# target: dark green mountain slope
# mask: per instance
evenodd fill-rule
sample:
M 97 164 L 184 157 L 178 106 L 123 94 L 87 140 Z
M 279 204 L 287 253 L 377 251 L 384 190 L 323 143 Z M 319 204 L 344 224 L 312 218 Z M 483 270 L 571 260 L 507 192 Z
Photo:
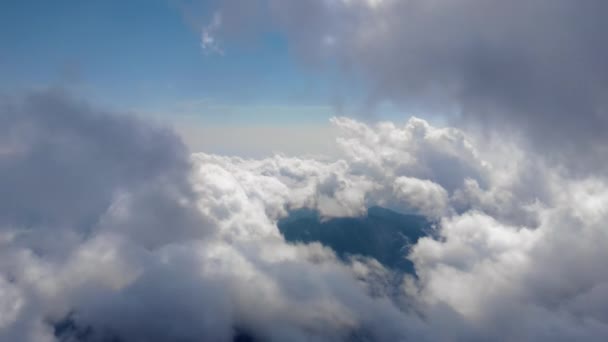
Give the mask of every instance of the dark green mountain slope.
M 414 272 L 412 263 L 405 258 L 411 245 L 416 243 L 420 237 L 429 235 L 432 223 L 422 216 L 401 214 L 381 207 L 371 207 L 366 216 L 355 218 L 335 218 L 323 221 L 316 212 L 308 210 L 299 210 L 292 212 L 289 216 L 278 223 L 279 229 L 288 242 L 313 242 L 317 241 L 333 249 L 339 256 L 343 257 L 356 254 L 374 258 L 387 267 L 410 273 Z

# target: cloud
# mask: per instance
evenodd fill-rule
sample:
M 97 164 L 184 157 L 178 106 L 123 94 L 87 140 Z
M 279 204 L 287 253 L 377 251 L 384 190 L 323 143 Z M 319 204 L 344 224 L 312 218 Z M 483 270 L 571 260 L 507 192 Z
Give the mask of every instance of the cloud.
M 396 338 L 405 334 L 401 322 L 403 314 L 385 294 L 370 295 L 371 275 L 382 266 L 361 259 L 354 264 L 340 262 L 331 251 L 318 245 L 287 245 L 278 232 L 275 222 L 292 206 L 305 206 L 322 209 L 327 215 L 356 215 L 364 208 L 365 181 L 346 174 L 346 161 L 331 163 L 280 157 L 259 161 L 204 155 L 189 156 L 177 138 L 167 130 L 118 114 L 104 113 L 52 90 L 2 102 L 3 146 L 11 153 L 2 154 L 2 193 L 17 196 L 14 201 L 3 195 L 0 279 L 3 316 L 0 340 L 46 341 L 75 338 L 95 340 L 117 337 L 127 340 L 229 340 L 240 330 L 263 340 L 340 340 L 357 333 L 377 339 Z M 406 320 L 406 326 L 419 324 L 416 318 Z M 68 328 L 57 332 L 59 323 Z
M 547 159 L 556 161 L 581 174 L 606 168 L 605 132 L 608 127 L 606 88 L 608 84 L 608 50 L 603 42 L 606 23 L 602 15 L 608 8 L 606 1 L 596 0 L 580 3 L 567 0 L 549 1 L 501 1 L 464 0 L 455 1 L 437 0 L 333 1 L 329 0 L 297 1 L 267 0 L 269 12 L 262 21 L 271 22 L 284 35 L 298 57 L 312 65 L 338 62 L 349 78 L 355 73 L 369 91 L 369 102 L 376 103 L 387 100 L 400 105 L 405 109 L 446 114 L 459 117 L 459 125 L 481 126 L 484 130 L 499 131 L 498 140 L 507 133 L 522 136 Z M 220 6 L 226 15 L 238 9 L 231 0 Z
M 196 209 L 194 193 L 189 182 L 190 164 L 188 153 L 177 137 L 169 130 L 144 123 L 125 115 L 104 113 L 78 101 L 71 100 L 60 91 L 51 90 L 27 95 L 17 98 L 6 98 L 0 105 L 0 143 L 7 152 L 0 159 L 0 233 L 3 237 L 2 262 L 0 277 L 9 288 L 7 301 L 15 313 L 10 322 L 5 322 L 0 339 L 41 341 L 50 339 L 46 319 L 70 305 L 65 296 L 72 290 L 98 282 L 111 286 L 123 283 L 134 274 L 125 275 L 124 257 L 130 253 L 116 249 L 131 246 L 118 243 L 124 239 L 137 240 L 139 248 L 152 249 L 170 243 L 213 234 L 212 228 Z
M 608 335 L 605 310 L 597 310 L 603 301 L 598 296 L 603 290 L 608 279 L 599 262 L 606 257 L 599 246 L 608 242 L 605 230 L 601 226 L 606 219 L 605 213 L 592 210 L 583 215 L 579 214 L 587 201 L 602 201 L 603 195 L 586 193 L 581 203 L 572 198 L 582 185 L 576 182 L 563 189 L 567 193 L 556 207 L 539 209 L 541 220 L 540 225 L 535 228 L 506 225 L 483 213 L 472 212 L 448 219 L 442 223 L 441 240 L 421 239 L 411 255 L 420 278 L 422 291 L 417 293 L 417 298 L 431 305 L 446 303 L 476 325 L 486 339 L 537 340 L 561 339 L 566 340 L 600 340 Z M 594 298 L 600 302 L 593 304 L 586 298 Z
M 221 55 L 225 53 L 224 52 L 220 44 L 217 40 L 215 33 L 221 28 L 222 24 L 222 17 L 220 12 L 215 12 L 210 23 L 202 29 L 201 34 L 201 47 L 204 52 L 208 52 L 217 53 Z
M 505 141 L 500 159 L 475 144 L 478 139 L 456 128 L 438 128 L 414 117 L 401 126 L 386 122 L 370 125 L 342 117 L 332 120 L 341 131 L 339 157 L 332 160 L 278 156 L 261 159 L 247 159 L 199 153 L 190 155 L 175 135 L 167 130 L 121 114 L 105 113 L 54 90 L 3 100 L 1 117 L 0 194 L 0 310 L 0 340 L 42 341 L 122 339 L 128 341 L 231 340 L 239 334 L 270 341 L 415 340 L 604 340 L 608 334 L 608 316 L 605 302 L 608 274 L 603 272 L 608 236 L 605 229 L 608 182 L 600 177 L 572 178 L 569 173 L 552 167 L 516 143 Z M 392 273 L 374 260 L 358 257 L 343 261 L 321 244 L 287 244 L 280 234 L 276 222 L 294 208 L 312 208 L 326 217 L 362 215 L 371 204 L 425 214 L 436 222 L 436 236 L 419 239 L 410 256 L 418 277 Z M 531 169 L 543 177 L 527 177 Z M 515 161 L 520 167 L 501 167 Z
M 447 193 L 444 188 L 433 182 L 426 180 L 402 176 L 395 179 L 393 189 L 397 198 L 404 202 L 406 206 L 410 206 L 427 217 L 436 218 L 441 217 L 446 213 L 448 206 L 448 198 Z
M 27 227 L 31 229 L 46 229 L 76 231 L 80 234 L 90 234 L 99 220 L 110 220 L 108 209 L 114 203 L 114 212 L 118 212 L 117 198 L 122 205 L 129 205 L 130 198 L 143 206 L 137 210 L 151 213 L 162 208 L 173 211 L 177 217 L 188 218 L 188 203 L 193 201 L 193 195 L 187 178 L 190 167 L 187 150 L 174 134 L 167 129 L 145 124 L 126 116 L 112 115 L 91 108 L 85 104 L 66 100 L 59 90 L 32 94 L 23 98 L 1 104 L 2 115 L 0 119 L 1 144 L 11 152 L 4 155 L 0 161 L 0 188 L 3 194 L 0 212 L 0 221 L 3 226 Z M 163 212 L 161 216 L 168 216 L 171 212 Z M 131 222 L 128 229 L 132 229 L 136 226 Z M 171 235 L 176 237 L 177 226 Z

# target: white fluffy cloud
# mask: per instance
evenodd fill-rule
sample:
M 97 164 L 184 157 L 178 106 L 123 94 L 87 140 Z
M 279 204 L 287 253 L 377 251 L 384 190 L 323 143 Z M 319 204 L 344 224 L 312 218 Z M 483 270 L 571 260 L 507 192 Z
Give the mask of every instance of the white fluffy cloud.
M 608 181 L 603 178 L 570 178 L 567 173 L 549 167 L 513 143 L 504 146 L 504 158 L 487 155 L 474 138 L 457 129 L 435 127 L 414 117 L 401 126 L 390 123 L 369 125 L 346 118 L 332 120 L 340 130 L 341 157 L 334 161 L 279 156 L 258 160 L 203 154 L 189 155 L 176 137 L 164 130 L 120 116 L 100 113 L 55 93 L 43 93 L 2 105 L 2 145 L 15 153 L 0 154 L 0 193 L 18 195 L 16 202 L 3 195 L 0 226 L 0 340 L 57 341 L 54 323 L 64 323 L 64 338 L 98 341 L 118 336 L 127 341 L 230 340 L 239 333 L 270 341 L 416 340 L 604 340 L 608 334 L 607 292 L 608 274 L 603 266 L 607 256 Z M 277 220 L 294 208 L 313 208 L 326 217 L 361 215 L 372 204 L 421 213 L 437 222 L 437 236 L 420 239 L 411 252 L 418 278 L 408 277 L 395 287 L 395 275 L 373 260 L 358 258 L 344 262 L 320 244 L 288 245 L 277 230 Z M 504 168 L 513 160 L 521 166 Z
M 600 264 L 607 256 L 604 246 L 608 243 L 608 233 L 605 228 L 606 217 L 605 206 L 605 183 L 593 183 L 593 191 L 586 182 L 567 183 L 562 189 L 562 194 L 554 207 L 538 207 L 540 221 L 538 227 L 511 226 L 500 222 L 485 213 L 473 211 L 442 221 L 441 240 L 422 239 L 415 248 L 411 256 L 417 267 L 420 283 L 415 297 L 430 306 L 446 303 L 476 325 L 493 339 L 507 336 L 514 340 L 550 339 L 573 340 L 601 340 L 607 336 L 606 313 L 604 296 L 608 274 Z

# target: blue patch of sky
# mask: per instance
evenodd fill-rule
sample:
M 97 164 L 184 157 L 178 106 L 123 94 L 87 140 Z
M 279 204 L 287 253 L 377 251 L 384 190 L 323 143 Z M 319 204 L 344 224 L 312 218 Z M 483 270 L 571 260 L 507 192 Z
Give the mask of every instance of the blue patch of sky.
M 178 2 L 166 0 L 115 0 L 93 1 L 64 0 L 50 1 L 26 0 L 4 0 L 0 8 L 0 91 L 60 85 L 112 108 L 167 116 L 184 115 L 206 121 L 242 124 L 271 123 L 326 122 L 331 115 L 351 113 L 337 111 L 335 103 L 349 104 L 364 96 L 356 83 L 341 81 L 337 71 L 329 67 L 320 70 L 302 65 L 291 55 L 286 40 L 277 32 L 264 32 L 254 45 L 224 42 L 225 54 L 204 54 L 200 45 L 200 28 L 187 22 Z M 200 13 L 189 14 L 202 20 L 210 20 L 213 10 L 203 5 Z M 392 109 L 383 111 L 390 115 Z

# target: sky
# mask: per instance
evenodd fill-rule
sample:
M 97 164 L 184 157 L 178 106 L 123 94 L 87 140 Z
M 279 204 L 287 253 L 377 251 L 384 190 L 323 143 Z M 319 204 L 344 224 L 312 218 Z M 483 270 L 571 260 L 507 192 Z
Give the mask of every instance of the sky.
M 340 76 L 340 71 L 329 62 L 325 68 L 317 69 L 298 61 L 282 32 L 270 24 L 253 37 L 239 37 L 233 41 L 222 42 L 221 52 L 203 46 L 204 29 L 213 22 L 216 9 L 211 1 L 196 2 L 155 0 L 149 1 L 121 1 L 83 2 L 63 0 L 52 3 L 33 1 L 9 1 L 4 4 L 0 18 L 2 23 L 0 69 L 3 75 L 0 88 L 6 91 L 54 86 L 67 88 L 95 102 L 118 111 L 127 111 L 162 120 L 176 127 L 184 136 L 193 149 L 252 156 L 267 155 L 273 152 L 300 153 L 307 149 L 312 153 L 324 152 L 334 136 L 328 124 L 330 117 L 348 111 L 357 114 L 372 112 L 357 96 L 362 95 L 362 88 Z M 306 128 L 326 131 L 323 144 L 312 145 L 301 139 L 296 140 L 280 138 Z M 373 112 L 377 115 L 396 115 L 397 111 L 388 104 Z M 268 136 L 269 131 L 278 141 L 262 141 L 252 136 Z M 232 138 L 236 135 L 250 137 L 247 142 Z
M 52 3 L 35 1 L 10 1 L 4 4 L 1 18 L 2 25 L 0 71 L 4 75 L 0 86 L 5 89 L 17 85 L 21 88 L 32 88 L 57 85 L 70 88 L 95 101 L 118 110 L 136 111 L 142 115 L 186 116 L 214 124 L 277 124 L 304 123 L 325 124 L 334 112 L 331 104 L 339 95 L 336 88 L 330 82 L 331 72 L 315 72 L 297 63 L 292 59 L 285 39 L 277 32 L 266 32 L 254 42 L 242 46 L 227 44 L 222 54 L 206 51 L 202 47 L 201 28 L 191 22 L 205 23 L 212 20 L 213 12 L 208 5 L 174 1 L 154 0 L 150 1 L 110 1 L 96 2 L 60 1 Z
M 285 42 L 277 35 L 269 35 L 261 40 L 258 46 L 222 56 L 202 53 L 200 32 L 188 23 L 178 2 L 158 1 L 114 1 L 94 2 L 60 1 L 53 3 L 33 1 L 10 1 L 2 7 L 2 60 L 3 86 L 12 85 L 16 82 L 24 87 L 30 87 L 60 84 L 82 88 L 84 95 L 95 96 L 120 108 L 140 108 L 150 110 L 184 103 L 211 102 L 217 105 L 288 105 L 292 103 L 303 106 L 307 100 L 311 105 L 324 104 L 322 93 L 315 91 L 321 78 L 301 71 L 289 58 Z M 201 5 L 199 21 L 207 20 L 212 15 Z
M 608 341 L 608 112 L 608 2 L 560 0 L 305 0 L 124 1 L 2 1 L 0 10 L 0 341 L 50 342 L 297 341 Z M 338 255 L 329 244 L 287 241 L 277 224 L 295 212 L 314 212 L 323 223 L 336 218 L 364 222 L 372 206 L 410 216 L 429 225 L 420 238 L 400 246 L 398 253 L 413 266 L 413 271 L 396 270 L 368 255 Z M 354 236 L 342 234 L 344 244 Z

